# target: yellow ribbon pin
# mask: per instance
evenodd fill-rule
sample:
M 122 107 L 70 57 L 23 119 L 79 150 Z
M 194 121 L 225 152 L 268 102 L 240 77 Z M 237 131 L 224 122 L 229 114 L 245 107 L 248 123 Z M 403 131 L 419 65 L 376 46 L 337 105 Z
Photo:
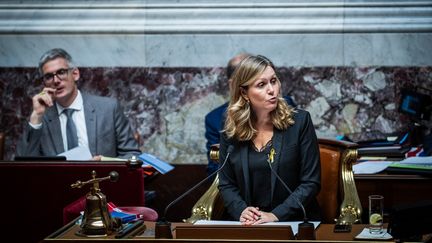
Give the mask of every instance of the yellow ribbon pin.
M 274 148 L 271 148 L 270 153 L 268 155 L 268 161 L 269 163 L 273 163 L 274 161 L 274 156 L 276 153 Z

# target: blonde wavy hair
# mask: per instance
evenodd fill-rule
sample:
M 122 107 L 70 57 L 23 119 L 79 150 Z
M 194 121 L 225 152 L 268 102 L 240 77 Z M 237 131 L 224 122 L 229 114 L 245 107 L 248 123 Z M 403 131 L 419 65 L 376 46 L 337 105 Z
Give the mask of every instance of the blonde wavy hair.
M 253 139 L 256 135 L 257 131 L 254 127 L 256 117 L 247 100 L 241 95 L 242 89 L 243 89 L 253 83 L 265 70 L 269 66 L 276 70 L 272 62 L 267 58 L 258 54 L 257 56 L 249 56 L 242 60 L 234 72 L 230 86 L 230 101 L 228 107 L 223 131 L 228 138 L 234 138 L 239 141 L 248 141 Z M 288 105 L 287 103 L 280 93 L 278 95 L 278 101 L 276 109 L 271 112 L 271 120 L 274 126 L 278 129 L 283 130 L 294 124 L 293 115 L 295 109 Z M 280 79 L 276 76 L 277 82 L 281 85 Z

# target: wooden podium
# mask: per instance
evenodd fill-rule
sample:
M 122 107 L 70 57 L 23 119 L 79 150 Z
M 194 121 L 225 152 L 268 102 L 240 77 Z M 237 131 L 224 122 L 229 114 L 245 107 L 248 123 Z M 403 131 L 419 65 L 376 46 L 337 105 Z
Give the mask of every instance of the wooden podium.
M 180 225 L 175 228 L 176 239 L 228 239 L 259 240 L 291 240 L 295 239 L 292 229 L 289 225 L 279 226 L 251 226 L 229 225 Z
M 114 235 L 96 238 L 85 238 L 75 235 L 75 232 L 79 230 L 79 226 L 73 222 L 58 230 L 44 239 L 42 243 L 68 243 L 75 242 L 98 243 L 144 242 L 155 243 L 182 243 L 186 242 L 203 243 L 249 242 L 262 243 L 293 242 L 323 242 L 327 243 L 332 242 L 353 242 L 355 236 L 359 234 L 366 225 L 357 224 L 352 226 L 352 232 L 342 233 L 333 233 L 334 224 L 320 224 L 316 230 L 316 240 L 311 241 L 297 240 L 294 239 L 291 227 L 285 225 L 281 226 L 250 226 L 226 225 L 194 225 L 187 223 L 172 223 L 173 239 L 155 239 L 155 222 L 144 222 L 144 225 L 140 228 L 121 239 L 116 239 Z

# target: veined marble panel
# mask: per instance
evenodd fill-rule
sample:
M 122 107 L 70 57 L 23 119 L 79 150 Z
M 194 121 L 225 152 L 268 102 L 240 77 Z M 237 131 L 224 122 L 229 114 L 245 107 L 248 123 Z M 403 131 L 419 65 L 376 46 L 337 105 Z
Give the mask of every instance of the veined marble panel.
M 201 67 L 224 66 L 228 59 L 239 52 L 259 53 L 270 57 L 280 66 L 432 66 L 432 57 L 428 52 L 432 47 L 432 2 L 417 0 L 406 1 L 340 0 L 329 1 L 319 0 L 274 1 L 224 0 L 182 0 L 176 1 L 160 0 L 73 0 L 54 1 L 50 0 L 6 0 L 0 2 L 0 67 L 33 67 L 42 52 L 54 47 L 63 47 L 69 51 L 87 67 Z
M 139 132 L 143 142 L 142 150 L 154 154 L 171 163 L 206 163 L 206 157 L 204 131 L 204 118 L 205 114 L 225 101 L 228 90 L 224 67 L 208 68 L 149 68 L 101 67 L 97 68 L 85 67 L 80 69 L 82 78 L 78 83 L 81 90 L 99 95 L 115 97 L 119 99 L 135 131 Z M 432 87 L 432 67 L 292 67 L 284 66 L 277 69 L 283 84 L 283 93 L 291 95 L 300 108 L 310 111 L 318 136 L 333 137 L 339 134 L 352 133 L 365 133 L 377 130 L 382 132 L 391 133 L 406 130 L 414 122 L 398 111 L 401 88 Z M 0 68 L 0 92 L 2 96 L 0 120 L 2 129 L 6 134 L 6 159 L 13 158 L 17 140 L 31 110 L 31 97 L 40 91 L 41 84 L 35 83 L 36 68 Z
M 429 52 L 432 48 L 432 33 L 399 33 L 367 34 L 354 33 L 350 34 L 277 34 L 184 35 L 26 35 L 0 35 L 0 67 L 34 67 L 43 53 L 51 48 L 60 47 L 68 50 L 81 66 L 94 67 L 216 67 L 225 66 L 228 60 L 237 53 L 246 52 L 265 55 L 272 59 L 277 66 L 292 66 L 301 67 L 324 66 L 352 66 L 356 67 L 367 66 L 432 66 L 432 56 Z

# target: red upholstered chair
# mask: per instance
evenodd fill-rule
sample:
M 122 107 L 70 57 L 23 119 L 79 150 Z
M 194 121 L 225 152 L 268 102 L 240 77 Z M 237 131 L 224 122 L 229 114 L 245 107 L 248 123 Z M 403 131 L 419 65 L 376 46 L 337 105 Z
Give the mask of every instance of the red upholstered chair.
M 69 204 L 63 208 L 63 224 L 66 224 L 73 220 L 79 216 L 81 211 L 84 211 L 86 204 L 86 200 L 85 196 L 84 196 Z M 146 221 L 157 221 L 158 217 L 158 215 L 156 211 L 150 208 L 142 206 L 127 206 L 123 207 L 117 207 L 123 211 L 134 214 L 141 215 L 145 222 Z

